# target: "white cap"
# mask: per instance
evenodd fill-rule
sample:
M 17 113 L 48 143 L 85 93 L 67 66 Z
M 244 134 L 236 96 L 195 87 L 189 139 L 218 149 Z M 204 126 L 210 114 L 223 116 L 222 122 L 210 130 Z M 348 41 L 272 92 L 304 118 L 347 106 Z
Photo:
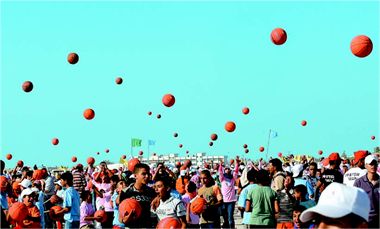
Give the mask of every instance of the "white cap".
M 347 186 L 339 183 L 334 182 L 327 186 L 325 190 L 321 194 L 319 201 L 317 205 L 306 210 L 301 214 L 300 219 L 303 222 L 307 222 L 315 218 L 316 215 L 322 215 L 329 218 L 340 218 L 352 213 L 356 215 L 361 217 L 368 222 L 369 217 L 370 205 L 370 201 L 368 196 L 366 192 L 360 188 Z
M 61 181 L 60 180 L 56 182 L 53 183 L 56 184 L 62 187 Z
M 366 156 L 365 159 L 365 164 L 370 164 L 374 159 L 377 163 L 378 162 L 378 158 L 374 155 L 371 154 L 371 155 Z
M 298 164 L 294 165 L 291 169 L 292 173 L 293 173 L 293 177 L 298 177 L 303 170 L 303 164 Z
M 21 192 L 21 199 L 25 198 L 24 197 L 24 196 L 31 195 L 33 192 L 33 190 L 29 188 L 25 189 Z
M 37 192 L 38 194 L 39 190 L 39 189 L 35 187 L 33 187 L 31 189 L 33 192 Z
M 25 188 L 28 188 L 32 186 L 32 182 L 30 180 L 26 179 L 25 179 L 18 185 L 20 185 Z

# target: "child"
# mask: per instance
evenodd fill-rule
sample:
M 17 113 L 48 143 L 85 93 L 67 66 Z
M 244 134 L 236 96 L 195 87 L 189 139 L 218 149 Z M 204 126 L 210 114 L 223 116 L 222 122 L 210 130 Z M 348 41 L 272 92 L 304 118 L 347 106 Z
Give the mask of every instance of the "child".
M 294 183 L 294 179 L 291 173 L 287 172 L 286 173 L 284 184 L 285 188 L 279 192 L 278 191 L 279 201 L 280 211 L 279 216 L 277 220 L 277 228 L 281 228 L 293 226 L 292 218 L 293 206 L 295 202 L 295 200 L 293 196 L 294 190 L 293 191 Z
M 182 199 L 186 206 L 186 220 L 188 224 L 188 228 L 200 228 L 199 225 L 199 215 L 193 214 L 190 210 L 190 204 L 189 204 L 192 199 L 196 197 L 197 193 L 196 192 L 196 185 L 194 182 L 190 181 L 189 182 L 185 187 L 186 193 L 187 194 L 183 195 Z
M 99 218 L 93 217 L 95 210 L 92 204 L 92 197 L 91 193 L 87 190 L 83 190 L 81 194 L 82 204 L 81 202 L 80 211 L 80 228 L 83 229 L 87 229 L 94 228 L 93 221 L 94 220 L 100 220 L 100 216 Z
M 29 188 L 22 190 L 21 196 L 22 202 L 27 206 L 28 210 L 28 215 L 27 219 L 23 220 L 22 224 L 23 224 L 22 228 L 41 228 L 41 222 L 40 224 L 41 219 L 41 215 L 39 209 L 34 205 L 34 201 L 35 199 L 34 195 L 37 195 Z
M 127 187 L 125 181 L 119 181 L 116 186 L 116 189 L 113 194 L 111 198 L 111 206 L 113 206 L 114 212 L 113 225 L 113 229 L 122 229 L 126 226 L 124 224 L 119 221 L 119 208 L 116 202 L 117 197 L 119 196 L 121 191 Z
M 306 197 L 308 194 L 307 189 L 305 185 L 298 185 L 294 187 L 294 197 L 296 201 L 297 202 L 301 205 L 305 207 L 307 209 L 316 205 L 315 201 L 313 200 L 307 200 Z
M 161 220 L 165 218 L 170 217 L 176 218 L 181 222 L 182 226 L 181 228 L 186 228 L 186 211 L 184 203 L 180 200 L 171 196 L 170 193 L 170 181 L 164 178 L 157 178 L 155 184 L 155 191 L 157 194 L 159 199 L 159 203 L 156 209 L 153 209 L 156 207 L 152 207 L 151 211 L 156 214 L 159 220 Z
M 249 221 L 251 214 L 250 212 L 245 212 L 246 205 L 246 201 L 247 195 L 250 191 L 251 190 L 257 186 L 255 183 L 255 179 L 256 173 L 257 172 L 253 167 L 247 174 L 247 178 L 250 184 L 243 188 L 240 194 L 238 201 L 238 209 L 243 212 L 243 219 L 242 224 L 247 225 L 249 224 Z

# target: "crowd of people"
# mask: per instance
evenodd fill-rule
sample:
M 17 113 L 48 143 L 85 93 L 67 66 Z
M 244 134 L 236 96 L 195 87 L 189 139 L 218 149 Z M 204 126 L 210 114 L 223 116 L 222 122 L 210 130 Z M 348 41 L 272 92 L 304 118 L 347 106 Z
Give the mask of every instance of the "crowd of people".
M 266 163 L 262 158 L 258 161 L 242 160 L 237 157 L 229 163 L 223 161 L 205 162 L 203 166 L 194 166 L 189 159 L 172 167 L 163 162 L 156 164 L 143 164 L 136 158 L 128 160 L 128 165 L 115 169 L 109 169 L 106 162 L 102 162 L 96 166 L 93 159 L 86 167 L 79 163 L 69 171 L 53 174 L 45 168 L 30 168 L 19 161 L 14 169 L 5 170 L 6 163 L 1 160 L 1 228 L 113 228 L 117 229 L 128 228 L 236 228 L 234 213 L 237 208 L 245 228 L 379 228 L 379 171 L 377 155 L 364 150 L 360 150 L 354 153 L 353 159 L 343 158 L 337 153 L 331 153 L 328 158 L 316 159 L 304 156 L 297 162 L 292 155 L 281 158 L 272 158 Z

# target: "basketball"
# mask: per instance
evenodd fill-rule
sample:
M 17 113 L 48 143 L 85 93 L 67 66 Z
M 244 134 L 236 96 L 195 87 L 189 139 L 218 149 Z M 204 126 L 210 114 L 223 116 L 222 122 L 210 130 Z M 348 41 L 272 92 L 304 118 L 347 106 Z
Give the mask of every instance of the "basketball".
M 73 161 L 71 162 L 76 162 L 77 161 L 77 157 L 73 156 L 71 160 Z
M 121 77 L 117 77 L 115 81 L 117 85 L 118 83 L 118 85 L 122 84 L 123 80 Z
M 143 151 L 139 151 L 139 155 L 142 156 L 143 155 Z
M 278 28 L 274 29 L 271 33 L 271 39 L 273 43 L 277 45 L 281 45 L 285 43 L 287 39 L 287 34 L 285 30 L 281 28 Z
M 127 198 L 120 203 L 119 208 L 119 214 L 123 217 L 128 214 L 133 210 L 134 210 L 135 217 L 136 219 L 140 217 L 142 212 L 142 208 L 140 204 L 137 200 L 131 198 Z
M 352 39 L 350 49 L 351 47 L 351 52 L 356 56 L 362 58 L 367 56 L 372 52 L 373 46 L 372 42 L 370 38 L 364 35 L 361 35 L 357 36 Z
M 160 119 L 161 117 L 161 115 L 159 113 L 157 116 L 157 119 Z
M 97 219 L 96 221 L 103 223 L 107 221 L 107 216 L 105 210 L 97 210 L 94 215 L 94 217 L 100 217 L 102 218 L 98 221 Z
M 173 137 L 174 135 L 174 137 L 178 137 L 178 133 L 174 133 Z
M 79 56 L 75 53 L 69 53 L 67 59 L 67 61 L 71 64 L 76 64 L 79 60 Z
M 242 110 L 243 114 L 247 115 L 249 112 L 250 111 L 248 107 L 244 107 Z
M 54 145 L 58 145 L 59 141 L 57 138 L 53 138 L 52 141 L 53 146 Z
M 122 155 L 122 159 L 126 159 L 126 155 Z
M 264 147 L 260 147 L 259 150 L 261 152 L 263 152 L 265 148 Z
M 63 219 L 63 215 L 65 214 L 57 214 L 55 213 L 63 209 L 62 208 L 62 207 L 57 205 L 58 206 L 54 206 L 50 208 L 49 213 L 50 218 L 55 221 L 62 221 Z
M 93 157 L 89 157 L 88 159 L 87 157 L 87 162 L 89 165 L 93 165 L 95 163 L 95 159 Z
M 149 116 L 153 114 L 152 113 L 150 110 L 148 113 Z
M 140 163 L 139 159 L 135 158 L 134 158 L 128 161 L 128 170 L 132 172 L 133 174 L 134 170 L 135 165 Z
M 170 107 L 174 105 L 175 101 L 175 97 L 171 94 L 168 94 L 164 95 L 162 99 L 162 103 L 167 107 Z
M 60 198 L 56 195 L 52 195 L 50 199 L 50 202 L 53 204 L 55 204 L 59 202 Z
M 375 136 L 371 136 L 371 140 L 375 140 Z
M 244 143 L 243 148 L 247 148 L 248 147 L 246 143 L 245 145 Z
M 321 151 L 320 149 L 318 152 L 319 155 L 322 155 L 323 153 L 322 149 Z
M 282 158 L 280 157 L 282 157 L 282 153 L 280 151 L 278 154 L 278 157 Z
M 302 126 L 306 126 L 307 125 L 307 121 L 305 120 L 304 119 L 301 123 Z
M 26 218 L 28 214 L 28 210 L 27 206 L 23 203 L 19 202 L 14 202 L 9 208 L 9 215 L 13 220 L 17 221 L 21 221 L 25 219 L 27 219 Z
M 207 202 L 206 201 L 204 198 L 200 197 L 196 197 L 196 199 L 192 202 L 190 206 L 190 210 L 193 214 L 197 214 L 198 215 L 202 213 L 203 213 L 205 207 Z
M 245 153 L 248 153 L 249 151 L 249 149 L 245 149 Z
M 19 160 L 17 163 L 18 168 L 19 167 L 23 167 L 24 164 L 22 160 Z
M 93 110 L 89 108 L 90 109 L 86 109 L 83 114 L 84 118 L 88 120 L 92 120 L 94 118 L 95 114 L 94 110 Z
M 218 137 L 217 134 L 216 135 L 215 133 L 211 135 L 211 139 L 212 141 L 216 141 Z
M 182 148 L 184 146 L 181 144 L 179 144 L 179 148 Z
M 7 160 L 11 160 L 12 158 L 12 154 L 7 154 L 6 157 Z
M 23 91 L 29 93 L 27 92 L 31 92 L 33 89 L 33 83 L 30 81 L 25 81 L 22 86 Z
M 234 122 L 230 121 L 226 123 L 225 126 L 225 130 L 228 132 L 233 132 L 236 128 L 236 124 Z
M 177 219 L 172 217 L 166 217 L 159 221 L 159 223 L 157 225 L 156 229 L 180 229 L 182 226 L 181 222 Z
M 213 146 L 213 142 L 209 142 L 209 146 Z

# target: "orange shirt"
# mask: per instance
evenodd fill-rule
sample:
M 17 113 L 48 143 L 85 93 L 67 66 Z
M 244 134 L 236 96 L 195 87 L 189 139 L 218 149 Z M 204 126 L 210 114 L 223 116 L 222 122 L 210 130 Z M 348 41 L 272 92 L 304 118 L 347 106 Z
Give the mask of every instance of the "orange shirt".
M 28 216 L 31 217 L 36 217 L 40 218 L 41 217 L 39 209 L 38 209 L 36 205 L 35 207 L 34 205 L 30 207 L 28 207 Z M 23 228 L 41 228 L 41 224 L 40 221 L 37 222 L 29 220 L 26 221 L 30 221 L 28 223 L 28 225 L 24 225 Z M 29 226 L 29 224 L 31 221 L 32 223 Z
M 186 193 L 185 186 L 189 183 L 189 179 L 187 178 L 183 178 L 183 183 L 182 181 L 182 178 L 180 177 L 179 177 L 176 182 L 176 190 L 182 195 L 184 195 Z

